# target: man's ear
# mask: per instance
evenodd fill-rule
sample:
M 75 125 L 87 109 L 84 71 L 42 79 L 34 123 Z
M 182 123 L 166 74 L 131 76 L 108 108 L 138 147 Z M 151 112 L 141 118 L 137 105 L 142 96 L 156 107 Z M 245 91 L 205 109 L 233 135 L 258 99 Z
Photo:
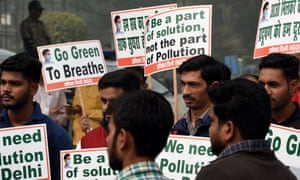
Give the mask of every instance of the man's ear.
M 218 82 L 220 81 L 213 81 L 210 85 L 209 87 L 212 87 L 220 83 Z
M 224 139 L 224 141 L 228 143 L 229 142 L 231 142 L 233 138 L 234 138 L 236 134 L 235 133 L 235 127 L 232 121 L 228 120 L 230 121 L 227 121 L 223 124 L 222 129 L 222 135 Z
M 117 142 L 119 146 L 120 150 L 125 151 L 129 148 L 134 144 L 133 138 L 130 132 L 125 130 L 126 129 L 121 128 L 123 129 L 120 129 L 120 131 L 118 135 Z
M 37 93 L 38 89 L 38 83 L 34 83 L 36 82 L 32 83 L 31 84 L 30 94 L 33 96 Z
M 295 80 L 291 80 L 289 84 L 290 84 L 290 90 L 293 95 L 294 93 L 295 92 L 298 85 L 298 79 L 293 79 Z

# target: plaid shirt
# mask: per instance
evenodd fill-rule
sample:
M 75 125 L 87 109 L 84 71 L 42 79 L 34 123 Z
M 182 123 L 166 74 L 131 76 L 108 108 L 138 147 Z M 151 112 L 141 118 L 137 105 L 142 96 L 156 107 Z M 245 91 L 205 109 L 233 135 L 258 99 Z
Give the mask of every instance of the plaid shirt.
M 242 151 L 271 151 L 270 147 L 270 143 L 268 141 L 261 139 L 256 139 L 252 140 L 248 140 L 242 141 L 236 144 L 234 144 L 223 150 L 219 155 L 217 159 L 220 159 L 224 157 L 229 156 L 235 153 Z
M 146 162 L 141 162 L 130 165 L 123 169 L 119 174 L 116 179 L 119 180 L 169 180 L 167 177 L 163 176 L 162 172 L 154 161 L 144 161 Z

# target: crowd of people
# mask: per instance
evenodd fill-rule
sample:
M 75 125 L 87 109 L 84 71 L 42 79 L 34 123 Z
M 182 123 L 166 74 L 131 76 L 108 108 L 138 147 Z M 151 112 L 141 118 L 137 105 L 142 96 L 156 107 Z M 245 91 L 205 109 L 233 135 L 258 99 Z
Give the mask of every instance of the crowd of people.
M 52 179 L 59 179 L 59 151 L 67 149 L 73 149 L 76 145 L 76 149 L 103 147 L 108 147 L 108 151 L 111 169 L 120 171 L 118 177 L 123 178 L 136 177 L 143 173 L 143 178 L 166 179 L 155 162 L 156 157 L 166 144 L 169 135 L 174 134 L 210 137 L 212 152 L 219 158 L 200 170 L 197 179 L 252 179 L 259 179 L 271 175 L 266 173 L 272 171 L 272 179 L 296 179 L 289 169 L 276 158 L 265 137 L 271 123 L 293 128 L 300 129 L 299 105 L 291 100 L 297 87 L 299 62 L 297 58 L 289 54 L 273 53 L 263 58 L 259 66 L 259 72 L 258 76 L 246 74 L 230 81 L 230 69 L 222 63 L 207 55 L 198 55 L 182 63 L 178 69 L 180 75 L 182 87 L 182 97 L 188 109 L 184 116 L 174 124 L 174 118 L 171 106 L 163 96 L 153 91 L 146 89 L 144 78 L 135 69 L 121 69 L 107 73 L 100 79 L 98 85 L 77 89 L 81 95 L 85 107 L 76 99 L 72 105 L 66 106 L 64 98 L 60 98 L 59 92 L 47 94 L 41 84 L 41 63 L 36 59 L 25 52 L 10 57 L 0 64 L 1 72 L 1 102 L 4 108 L 0 116 L 0 128 L 12 127 L 44 123 L 47 125 L 47 134 Z M 58 115 L 67 116 L 78 122 L 76 131 L 81 133 L 73 145 L 65 130 L 59 120 Z M 50 103 L 55 104 L 54 98 L 63 102 L 56 108 L 50 107 Z M 61 108 L 66 111 L 62 114 L 58 113 L 54 116 Z M 46 101 L 48 94 L 51 98 Z M 243 162 L 247 162 L 244 167 Z
M 165 179 L 177 177 L 165 177 L 156 163 L 155 159 L 164 147 L 170 134 L 191 136 L 210 137 L 211 147 L 212 152 L 219 157 L 201 170 L 195 179 L 262 179 L 266 178 L 291 180 L 296 178 L 287 166 L 277 159 L 270 147 L 270 143 L 265 138 L 271 123 L 300 130 L 300 111 L 298 103 L 293 102 L 293 97 L 298 86 L 298 79 L 299 61 L 295 56 L 281 53 L 273 53 L 261 58 L 258 75 L 246 74 L 231 80 L 231 71 L 226 65 L 210 56 L 204 55 L 195 56 L 183 62 L 177 70 L 180 75 L 183 101 L 188 109 L 184 115 L 174 123 L 174 117 L 171 106 L 167 100 L 159 93 L 147 89 L 145 78 L 139 69 L 134 68 L 122 69 L 106 73 L 99 81 L 97 85 L 76 88 L 72 104 L 68 104 L 63 90 L 46 92 L 41 73 L 42 64 L 38 59 L 36 51 L 37 46 L 50 43 L 50 39 L 42 22 L 38 20 L 43 8 L 38 1 L 34 0 L 29 4 L 30 15 L 20 26 L 26 52 L 17 54 L 10 57 L 0 64 L 0 87 L 1 103 L 4 108 L 0 116 L 0 128 L 5 128 L 46 123 L 48 146 L 51 171 L 51 179 L 60 179 L 60 150 L 107 147 L 110 168 L 119 171 L 118 179 Z M 71 139 L 67 132 L 67 127 L 71 121 L 73 132 Z M 44 51 L 45 58 L 52 55 Z M 66 161 L 70 159 L 69 155 L 64 157 Z M 119 23 L 119 17 L 114 22 Z

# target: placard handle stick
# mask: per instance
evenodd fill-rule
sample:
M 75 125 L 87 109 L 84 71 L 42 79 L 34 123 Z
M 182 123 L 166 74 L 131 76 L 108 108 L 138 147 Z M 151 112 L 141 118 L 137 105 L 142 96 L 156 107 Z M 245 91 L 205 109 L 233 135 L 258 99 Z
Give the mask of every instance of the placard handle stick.
M 173 96 L 174 100 L 174 124 L 178 119 L 178 98 L 177 100 L 178 95 L 177 86 L 177 82 L 176 69 L 173 69 L 173 84 L 174 98 Z

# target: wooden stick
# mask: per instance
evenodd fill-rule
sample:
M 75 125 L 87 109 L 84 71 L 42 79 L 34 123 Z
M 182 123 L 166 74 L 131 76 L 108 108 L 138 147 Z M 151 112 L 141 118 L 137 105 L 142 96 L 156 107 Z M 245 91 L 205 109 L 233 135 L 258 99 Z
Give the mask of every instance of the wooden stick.
M 82 115 L 85 116 L 86 116 L 85 108 L 83 100 L 81 88 L 80 87 L 78 88 L 79 92 L 79 99 L 82 111 Z
M 173 90 L 174 98 L 173 96 L 174 100 L 174 122 L 175 124 L 178 119 L 178 101 L 177 96 L 178 98 L 177 82 L 176 69 L 173 69 Z

